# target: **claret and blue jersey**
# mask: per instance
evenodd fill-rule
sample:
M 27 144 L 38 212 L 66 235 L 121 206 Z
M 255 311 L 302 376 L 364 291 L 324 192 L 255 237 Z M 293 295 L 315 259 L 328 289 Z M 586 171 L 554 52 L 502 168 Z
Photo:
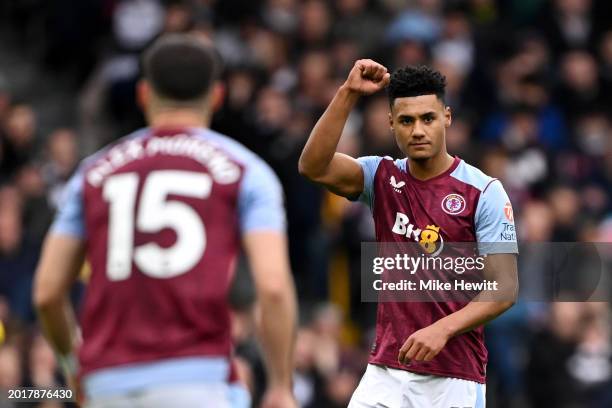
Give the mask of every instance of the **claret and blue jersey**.
M 230 318 L 227 296 L 242 235 L 257 230 L 284 231 L 286 223 L 281 184 L 265 162 L 237 142 L 210 130 L 186 128 L 182 129 L 144 129 L 126 137 L 84 160 L 68 185 L 64 202 L 52 227 L 52 233 L 77 237 L 84 240 L 87 258 L 92 270 L 80 316 L 83 344 L 79 351 L 80 370 L 89 396 L 106 395 L 143 387 L 191 380 L 195 378 L 224 381 L 230 376 Z
M 512 207 L 500 181 L 486 175 L 478 169 L 456 157 L 448 171 L 425 181 L 414 178 L 407 169 L 407 160 L 394 160 L 387 157 L 367 156 L 358 159 L 364 174 L 364 189 L 358 199 L 368 205 L 374 215 L 376 242 L 422 242 L 425 236 L 432 237 L 448 242 L 477 242 L 480 254 L 509 253 L 518 253 Z M 370 357 L 370 363 L 422 373 L 458 378 L 485 383 L 487 352 L 484 343 L 482 327 L 452 338 L 437 356 L 430 362 L 412 362 L 408 367 L 398 363 L 397 355 L 404 341 L 414 332 L 464 307 L 466 303 L 456 302 L 379 302 L 377 316 L 376 340 Z

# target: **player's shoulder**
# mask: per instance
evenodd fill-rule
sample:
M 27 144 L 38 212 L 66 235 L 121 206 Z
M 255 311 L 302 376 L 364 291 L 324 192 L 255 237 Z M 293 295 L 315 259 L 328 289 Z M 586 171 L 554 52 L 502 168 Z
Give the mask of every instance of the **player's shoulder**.
M 115 140 L 109 143 L 102 147 L 98 150 L 82 159 L 79 168 L 79 170 L 83 171 L 90 167 L 111 152 L 113 148 L 121 145 L 125 143 L 143 138 L 149 134 L 148 128 L 142 128 L 137 130 Z
M 271 184 L 271 187 L 275 186 L 280 189 L 280 181 L 274 171 L 266 161 L 254 152 L 236 140 L 228 136 L 208 128 L 203 128 L 198 130 L 197 135 L 204 140 L 212 145 L 241 166 L 244 170 L 244 177 L 245 183 L 251 186 L 260 186 L 263 184 Z
M 261 157 L 245 146 L 231 137 L 215 131 L 211 129 L 200 129 L 197 133 L 198 137 L 212 144 L 216 148 L 222 151 L 231 158 L 246 168 L 256 167 L 260 167 L 271 170 L 269 166 Z
M 451 173 L 449 176 L 461 182 L 471 186 L 480 191 L 481 193 L 487 190 L 492 185 L 500 184 L 499 180 L 486 174 L 478 168 L 462 160 L 460 160 L 456 168 Z
M 362 156 L 357 159 L 360 164 L 364 167 L 370 168 L 368 169 L 376 173 L 381 164 L 393 166 L 401 171 L 406 172 L 406 159 L 394 159 L 389 156 L 381 156 L 371 155 L 369 156 Z

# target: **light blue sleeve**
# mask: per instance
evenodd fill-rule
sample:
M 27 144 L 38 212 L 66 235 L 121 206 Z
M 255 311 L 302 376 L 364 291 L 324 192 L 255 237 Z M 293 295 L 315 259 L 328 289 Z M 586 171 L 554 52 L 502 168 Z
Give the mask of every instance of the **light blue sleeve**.
M 366 204 L 372 211 L 374 202 L 374 178 L 379 165 L 383 158 L 379 156 L 364 156 L 357 159 L 362 169 L 364 177 L 364 184 L 362 192 L 357 199 L 357 200 Z
M 67 184 L 64 191 L 60 202 L 60 206 L 50 230 L 52 234 L 67 235 L 80 238 L 85 238 L 85 226 L 83 206 L 83 192 L 84 176 L 80 168 L 72 177 Z
M 485 189 L 481 194 L 476 211 L 475 219 L 476 235 L 480 254 L 509 253 L 518 253 L 515 224 L 510 201 L 500 181 L 494 179 Z
M 256 230 L 272 230 L 285 232 L 286 228 L 286 218 L 283 193 L 282 187 L 277 177 L 271 168 L 262 159 L 257 159 L 249 163 L 240 188 L 238 200 L 238 206 L 240 222 L 240 229 L 243 234 L 249 232 Z

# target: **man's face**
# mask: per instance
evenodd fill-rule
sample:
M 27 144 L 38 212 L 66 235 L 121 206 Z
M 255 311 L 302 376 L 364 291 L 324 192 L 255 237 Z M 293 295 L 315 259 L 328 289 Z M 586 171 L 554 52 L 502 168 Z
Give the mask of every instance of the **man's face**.
M 394 100 L 389 117 L 391 129 L 394 134 L 399 148 L 407 157 L 413 160 L 426 160 L 446 151 L 445 140 L 445 131 L 451 122 L 451 115 L 450 108 L 444 106 L 443 102 L 434 94 L 411 97 L 401 97 Z

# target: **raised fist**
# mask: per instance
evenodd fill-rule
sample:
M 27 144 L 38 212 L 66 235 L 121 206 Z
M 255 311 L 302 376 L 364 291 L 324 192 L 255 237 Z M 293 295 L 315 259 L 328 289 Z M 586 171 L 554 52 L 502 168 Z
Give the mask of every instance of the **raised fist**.
M 390 79 L 390 75 L 384 66 L 370 59 L 362 59 L 356 61 L 354 66 L 351 70 L 345 83 L 349 90 L 365 95 L 370 95 L 386 87 Z

